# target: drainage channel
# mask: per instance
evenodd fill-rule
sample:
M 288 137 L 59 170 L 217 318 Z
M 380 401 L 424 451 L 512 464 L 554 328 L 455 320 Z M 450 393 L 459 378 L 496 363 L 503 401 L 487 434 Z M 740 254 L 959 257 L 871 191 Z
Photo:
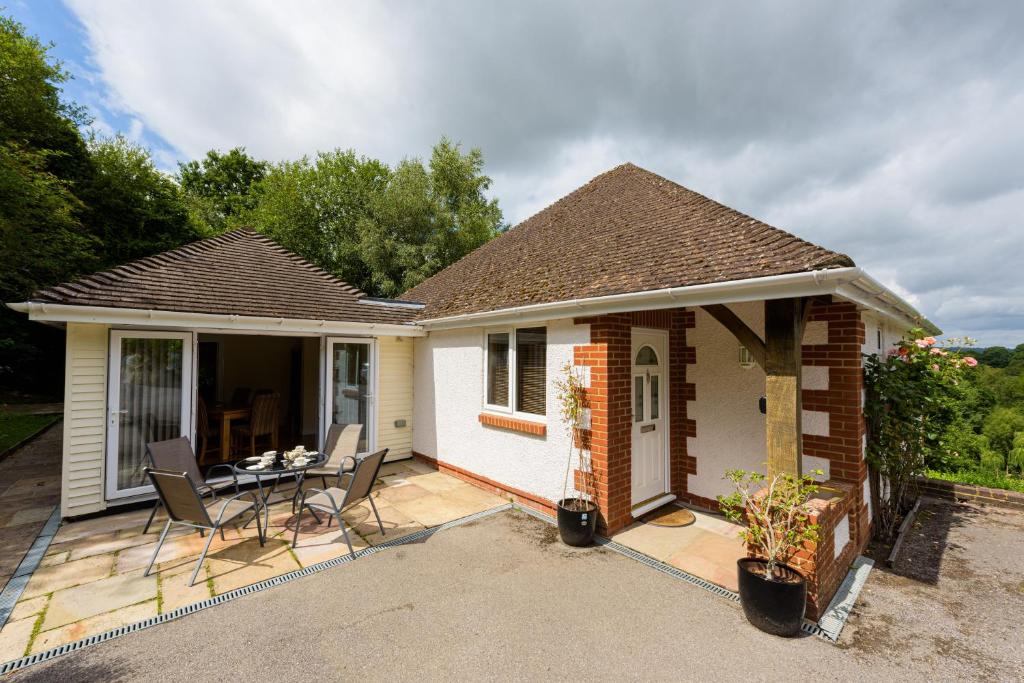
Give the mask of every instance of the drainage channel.
M 229 591 L 211 598 L 179 608 L 169 612 L 137 622 L 119 627 L 38 653 L 0 664 L 0 676 L 103 642 L 177 619 L 199 611 L 330 569 L 387 549 L 425 539 L 440 531 L 452 528 L 510 510 L 513 506 L 509 503 L 388 541 L 356 551 L 354 556 L 347 554 L 272 578 Z
M 22 560 L 0 595 L 0 630 L 4 627 L 9 617 L 33 574 L 38 567 L 50 545 L 60 525 L 60 505 L 54 507 L 53 511 Z
M 805 619 L 801 627 L 801 632 L 814 636 L 819 636 L 831 643 L 836 643 L 873 565 L 873 561 L 863 556 L 858 556 L 837 592 L 818 623 Z M 739 595 L 736 593 L 646 555 L 612 540 L 599 536 L 595 536 L 595 542 L 599 545 L 674 578 L 734 602 L 739 602 Z M 518 505 L 512 505 L 515 509 L 526 513 L 549 524 L 558 524 L 553 518 L 539 511 Z

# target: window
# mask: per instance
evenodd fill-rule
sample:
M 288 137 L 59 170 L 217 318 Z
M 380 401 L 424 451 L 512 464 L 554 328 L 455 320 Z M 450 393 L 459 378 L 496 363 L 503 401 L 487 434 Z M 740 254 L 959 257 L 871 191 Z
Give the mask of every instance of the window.
M 485 383 L 486 403 L 491 408 L 507 410 L 514 406 L 514 412 L 518 412 L 542 416 L 546 414 L 546 328 L 537 327 L 491 332 L 486 335 L 486 379 Z
M 638 366 L 654 366 L 658 365 L 658 358 L 656 352 L 649 346 L 644 345 L 638 352 L 634 364 Z
M 509 333 L 504 333 L 487 334 L 488 343 L 487 352 L 487 404 L 507 408 L 509 404 Z

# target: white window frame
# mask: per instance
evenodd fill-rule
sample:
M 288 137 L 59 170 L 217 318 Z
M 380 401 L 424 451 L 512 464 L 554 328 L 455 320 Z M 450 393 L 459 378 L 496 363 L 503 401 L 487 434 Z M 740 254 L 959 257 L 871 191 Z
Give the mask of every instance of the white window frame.
M 482 401 L 484 411 L 513 417 L 518 419 L 547 424 L 547 416 L 518 411 L 515 409 L 517 398 L 517 356 L 516 352 L 517 340 L 516 332 L 520 329 L 544 328 L 547 337 L 549 329 L 547 324 L 524 324 L 519 326 L 486 328 L 483 332 L 482 340 L 483 366 Z M 488 403 L 489 369 L 489 336 L 494 334 L 507 334 L 509 339 L 509 353 L 508 366 L 509 370 L 508 407 Z M 547 413 L 547 394 L 548 384 L 546 376 L 545 385 L 545 408 Z M 547 349 L 548 343 L 546 341 L 545 354 L 545 364 L 547 364 Z

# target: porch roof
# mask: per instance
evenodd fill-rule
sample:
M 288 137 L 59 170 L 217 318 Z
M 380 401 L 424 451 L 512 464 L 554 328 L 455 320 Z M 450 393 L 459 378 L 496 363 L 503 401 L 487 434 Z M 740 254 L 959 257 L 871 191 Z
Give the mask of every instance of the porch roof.
M 38 291 L 31 296 L 28 303 L 107 309 L 130 309 L 134 311 L 161 311 L 218 316 L 240 316 L 250 318 L 346 322 L 373 325 L 404 325 L 415 316 L 420 307 L 368 298 L 364 293 L 285 249 L 270 239 L 252 230 L 243 228 L 123 265 L 112 269 Z

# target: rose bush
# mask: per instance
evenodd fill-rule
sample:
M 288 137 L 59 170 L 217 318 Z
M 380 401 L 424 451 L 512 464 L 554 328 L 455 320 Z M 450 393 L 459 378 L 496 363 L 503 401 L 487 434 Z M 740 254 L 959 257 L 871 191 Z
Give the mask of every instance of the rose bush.
M 950 339 L 941 344 L 933 337 L 923 335 L 923 330 L 911 330 L 911 338 L 904 340 L 885 356 L 868 356 L 865 362 L 865 415 L 868 430 L 867 457 L 870 470 L 872 503 L 877 534 L 884 539 L 891 539 L 910 502 L 914 477 L 923 473 L 930 458 L 948 456 L 948 446 L 942 438 L 959 417 L 957 398 L 967 370 L 977 365 L 976 359 L 964 356 L 954 349 L 971 344 L 971 340 Z

